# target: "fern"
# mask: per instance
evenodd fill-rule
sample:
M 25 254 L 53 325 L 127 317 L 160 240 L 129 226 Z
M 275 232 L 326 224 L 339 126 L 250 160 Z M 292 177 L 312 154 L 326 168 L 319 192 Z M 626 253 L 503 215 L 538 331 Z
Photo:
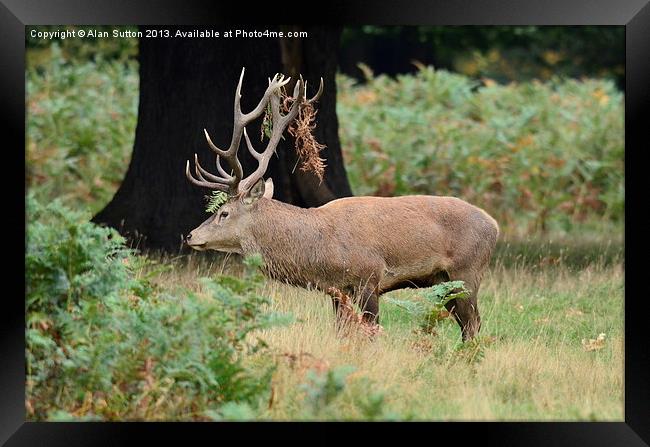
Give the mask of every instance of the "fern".
M 211 195 L 206 197 L 208 201 L 208 204 L 206 208 L 206 213 L 215 213 L 222 205 L 228 201 L 229 197 L 227 193 L 220 191 L 213 191 Z
M 450 315 L 444 306 L 453 299 L 465 299 L 469 297 L 470 291 L 465 288 L 463 281 L 449 281 L 421 290 L 422 296 L 420 301 L 406 301 L 387 298 L 387 301 L 392 303 L 405 310 L 417 320 L 422 331 L 426 333 L 434 333 L 434 328 L 437 323 Z

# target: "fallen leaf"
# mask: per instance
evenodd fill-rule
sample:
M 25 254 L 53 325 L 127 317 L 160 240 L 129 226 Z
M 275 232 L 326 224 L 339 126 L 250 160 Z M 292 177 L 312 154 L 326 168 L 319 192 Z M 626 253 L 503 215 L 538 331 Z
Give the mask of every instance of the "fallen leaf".
M 581 316 L 585 314 L 581 311 L 581 310 L 573 308 L 569 308 L 566 312 L 566 315 L 571 317 L 572 316 Z
M 589 351 L 599 350 L 605 347 L 605 340 L 606 334 L 601 332 L 596 339 L 582 339 L 582 345 L 585 350 Z

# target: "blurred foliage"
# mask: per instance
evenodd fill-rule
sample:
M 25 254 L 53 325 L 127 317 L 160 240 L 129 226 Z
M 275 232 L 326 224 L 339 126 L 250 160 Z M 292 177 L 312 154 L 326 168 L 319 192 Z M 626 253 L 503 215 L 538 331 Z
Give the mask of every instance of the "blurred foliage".
M 42 206 L 31 193 L 27 199 L 28 237 L 26 260 L 26 321 L 27 413 L 30 420 L 103 419 L 209 419 L 227 403 L 243 403 L 255 409 L 259 400 L 267 396 L 274 365 L 271 358 L 266 358 L 266 344 L 252 333 L 292 321 L 289 316 L 265 311 L 271 300 L 256 293 L 263 281 L 258 260 L 249 261 L 242 277 L 221 276 L 203 281 L 207 297 L 184 291 L 159 290 L 149 279 L 159 273 L 146 258 L 139 257 L 125 247 L 123 238 L 114 230 L 88 223 L 88 214 L 71 211 L 57 201 Z M 246 363 L 252 355 L 265 360 L 253 370 Z M 150 274 L 136 274 L 147 266 Z
M 589 219 L 621 221 L 624 213 L 624 130 L 623 97 L 610 80 L 563 80 L 555 78 L 545 83 L 535 81 L 504 86 L 487 79 L 481 83 L 465 76 L 422 66 L 416 75 L 401 75 L 394 79 L 384 75 L 374 76 L 368 67 L 362 66 L 368 81 L 362 85 L 341 74 L 338 79 L 337 113 L 341 124 L 340 135 L 350 181 L 356 195 L 382 195 L 429 194 L 458 196 L 484 208 L 497 219 L 502 228 L 514 229 L 520 224 L 526 224 L 526 233 L 549 230 L 550 224 L 566 232 Z
M 298 406 L 299 419 L 314 420 L 359 420 L 368 421 L 395 420 L 400 419 L 405 420 L 412 419 L 410 414 L 397 415 L 387 409 L 385 396 L 382 392 L 372 391 L 376 386 L 373 381 L 365 377 L 351 378 L 356 368 L 350 365 L 342 365 L 324 370 L 310 369 L 307 373 L 304 382 L 299 386 L 304 395 Z M 341 410 L 341 406 L 346 408 L 345 414 Z M 351 417 L 352 413 L 356 417 Z
M 377 73 L 393 75 L 412 71 L 411 60 L 417 60 L 424 64 L 455 71 L 475 78 L 488 77 L 502 83 L 513 81 L 524 81 L 533 79 L 548 80 L 555 76 L 576 77 L 605 77 L 616 80 L 620 88 L 624 88 L 625 46 L 624 26 L 390 26 L 345 27 L 342 37 L 341 62 L 345 74 L 361 77 L 355 66 L 360 61 L 372 67 Z
M 580 233 L 576 232 L 560 238 L 544 239 L 528 236 L 522 238 L 504 239 L 497 244 L 492 261 L 492 266 L 501 265 L 508 268 L 521 268 L 525 266 L 538 271 L 550 269 L 556 267 L 565 269 L 572 272 L 588 268 L 593 265 L 604 266 L 610 266 L 624 263 L 624 247 L 623 232 L 620 228 L 609 232 L 602 230 L 590 234 L 581 229 Z
M 50 55 L 47 64 L 28 67 L 26 74 L 27 145 L 26 149 L 28 186 L 44 201 L 60 197 L 68 203 L 85 203 L 94 213 L 109 201 L 122 180 L 128 166 L 133 143 L 137 114 L 139 80 L 136 62 L 99 59 L 77 63 L 70 61 L 59 46 L 55 44 L 49 48 Z
M 100 25 L 85 26 L 81 25 L 43 25 L 41 26 L 31 26 L 26 29 L 26 44 L 29 65 L 36 67 L 42 64 L 48 64 L 49 57 L 48 52 L 54 45 L 59 47 L 67 60 L 73 59 L 77 62 L 109 60 L 123 62 L 136 58 L 138 53 L 138 38 L 112 38 L 112 31 L 116 29 L 122 31 L 138 31 L 137 26 L 122 26 Z M 76 31 L 81 29 L 86 30 L 91 29 L 103 32 L 108 32 L 110 37 L 63 38 L 46 39 L 31 36 L 33 29 L 37 32 Z

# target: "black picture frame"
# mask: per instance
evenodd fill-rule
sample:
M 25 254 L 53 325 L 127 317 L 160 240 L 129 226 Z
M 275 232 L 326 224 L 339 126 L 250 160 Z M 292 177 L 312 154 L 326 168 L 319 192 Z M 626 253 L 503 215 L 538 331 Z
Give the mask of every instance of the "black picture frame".
M 25 27 L 29 25 L 68 24 L 186 24 L 209 25 L 270 22 L 274 23 L 412 25 L 621 25 L 626 27 L 625 172 L 626 209 L 625 239 L 632 242 L 625 249 L 625 421 L 618 423 L 591 422 L 449 423 L 377 424 L 331 423 L 331 429 L 315 423 L 229 423 L 209 424 L 175 423 L 25 423 L 24 301 L 24 284 L 18 280 L 25 267 L 16 260 L 24 255 L 25 245 L 9 231 L 4 233 L 11 246 L 5 245 L 5 284 L 17 285 L 12 294 L 5 287 L 0 320 L 0 441 L 8 446 L 117 445 L 141 443 L 142 439 L 191 443 L 221 441 L 259 435 L 284 443 L 293 440 L 310 443 L 317 440 L 336 442 L 338 428 L 361 435 L 367 440 L 379 439 L 385 431 L 400 438 L 401 434 L 415 441 L 420 434 L 427 440 L 457 444 L 573 446 L 577 445 L 610 446 L 640 446 L 650 444 L 650 353 L 643 328 L 648 324 L 644 309 L 646 302 L 640 280 L 648 246 L 648 221 L 641 209 L 647 189 L 639 184 L 645 168 L 641 157 L 647 146 L 647 114 L 650 101 L 650 0 L 527 0 L 459 0 L 403 2 L 377 1 L 370 5 L 360 1 L 330 1 L 317 5 L 292 2 L 258 4 L 254 8 L 243 2 L 176 1 L 80 0 L 59 1 L 0 0 L 0 103 L 5 177 L 25 174 L 25 159 L 19 148 L 25 137 Z M 24 228 L 24 193 L 9 191 L 4 200 L 5 219 L 15 215 L 17 228 Z

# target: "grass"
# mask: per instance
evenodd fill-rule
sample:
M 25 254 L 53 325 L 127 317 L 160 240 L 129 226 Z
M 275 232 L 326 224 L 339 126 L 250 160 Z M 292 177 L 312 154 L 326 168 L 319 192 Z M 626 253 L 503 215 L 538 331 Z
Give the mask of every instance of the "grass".
M 623 420 L 623 269 L 620 261 L 596 262 L 580 270 L 565 262 L 542 269 L 534 264 L 510 265 L 498 256 L 483 281 L 479 300 L 482 322 L 481 334 L 475 342 L 463 345 L 455 321 L 443 320 L 434 336 L 416 331 L 417 325 L 403 309 L 384 301 L 381 305 L 381 321 L 384 331 L 374 342 L 361 337 L 342 337 L 336 335 L 330 299 L 322 293 L 297 288 L 269 280 L 262 291 L 273 296 L 272 310 L 293 313 L 297 322 L 289 326 L 262 331 L 261 336 L 269 345 L 278 363 L 268 404 L 254 418 L 269 420 L 366 420 L 373 401 L 379 409 L 372 414 L 373 419 L 408 420 L 593 420 L 604 421 Z M 219 257 L 204 259 L 192 256 L 171 261 L 172 268 L 156 279 L 162 288 L 185 286 L 202 294 L 195 277 L 237 269 L 237 262 Z M 354 368 L 345 380 L 342 391 L 316 410 L 307 411 L 310 377 L 347 366 Z M 601 332 L 606 335 L 601 349 L 588 351 L 583 344 L 596 339 Z M 413 299 L 419 292 L 406 289 L 386 295 L 404 300 Z

